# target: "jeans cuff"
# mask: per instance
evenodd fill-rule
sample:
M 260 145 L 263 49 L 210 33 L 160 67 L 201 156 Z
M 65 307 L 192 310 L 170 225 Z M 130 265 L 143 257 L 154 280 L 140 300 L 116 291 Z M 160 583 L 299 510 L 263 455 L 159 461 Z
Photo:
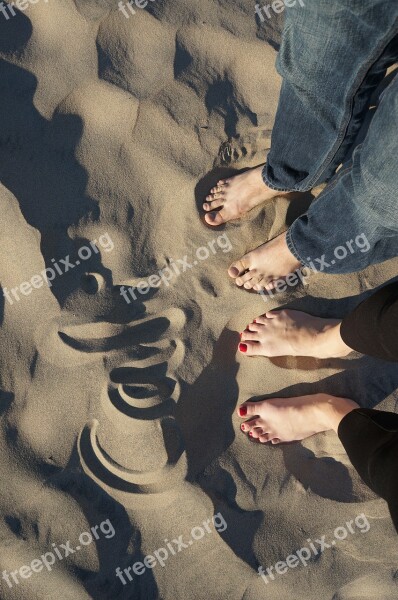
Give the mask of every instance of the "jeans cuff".
M 286 235 L 286 242 L 289 250 L 295 257 L 304 267 L 311 268 L 309 264 L 305 261 L 298 251 L 292 237 L 292 229 L 294 225 L 294 222 L 293 225 L 287 230 Z
M 265 184 L 265 185 L 271 189 L 285 193 L 296 191 L 297 190 L 292 189 L 288 189 L 279 187 L 271 183 L 266 173 L 267 165 L 266 163 L 262 171 L 262 177 Z

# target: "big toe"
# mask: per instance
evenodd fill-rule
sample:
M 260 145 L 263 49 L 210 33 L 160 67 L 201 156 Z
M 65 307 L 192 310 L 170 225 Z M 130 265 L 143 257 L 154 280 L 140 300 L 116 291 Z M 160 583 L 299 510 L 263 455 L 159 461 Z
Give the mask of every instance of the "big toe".
M 216 212 L 210 212 L 205 215 L 205 219 L 206 223 L 212 226 L 218 226 L 224 224 L 226 221 L 225 217 L 224 219 L 223 211 L 220 211 Z
M 240 276 L 244 274 L 248 267 L 247 266 L 243 258 L 230 266 L 228 270 L 228 273 L 230 277 L 235 279 Z
M 239 352 L 248 356 L 259 356 L 263 354 L 264 354 L 262 347 L 262 345 L 258 342 L 256 341 L 246 340 L 243 342 L 239 343 L 238 350 L 239 348 Z

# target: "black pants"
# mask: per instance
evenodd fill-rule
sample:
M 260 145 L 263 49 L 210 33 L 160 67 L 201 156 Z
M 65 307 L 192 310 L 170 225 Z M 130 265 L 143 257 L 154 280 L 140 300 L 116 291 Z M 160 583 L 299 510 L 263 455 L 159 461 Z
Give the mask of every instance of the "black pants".
M 347 415 L 340 423 L 338 434 L 352 463 L 365 483 L 376 493 L 387 501 L 394 524 L 398 533 L 398 414 L 366 409 L 356 409 Z M 349 315 L 344 320 L 341 327 L 341 334 L 344 341 L 351 348 L 365 354 L 386 360 L 398 362 L 398 282 L 383 288 L 361 304 Z

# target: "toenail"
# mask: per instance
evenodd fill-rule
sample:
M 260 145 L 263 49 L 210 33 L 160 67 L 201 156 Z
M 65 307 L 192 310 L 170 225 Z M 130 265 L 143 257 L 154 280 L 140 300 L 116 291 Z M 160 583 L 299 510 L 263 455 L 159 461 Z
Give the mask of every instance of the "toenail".
M 231 266 L 230 271 L 233 277 L 237 277 L 239 275 L 239 271 L 238 268 L 234 267 L 232 267 Z
M 242 417 L 247 415 L 247 407 L 245 406 L 241 406 L 239 409 L 239 415 Z
M 239 351 L 243 353 L 246 353 L 247 351 L 247 345 L 242 343 L 240 343 L 239 346 Z
M 252 437 L 253 437 L 253 435 L 252 431 L 249 431 L 249 436 Z
M 245 427 L 245 426 L 243 423 L 241 426 L 241 430 L 244 431 Z

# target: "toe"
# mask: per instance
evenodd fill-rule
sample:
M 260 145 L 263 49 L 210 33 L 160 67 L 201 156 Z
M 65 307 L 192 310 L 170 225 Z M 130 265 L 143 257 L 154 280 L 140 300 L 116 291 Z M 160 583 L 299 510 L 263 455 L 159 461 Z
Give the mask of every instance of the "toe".
M 254 439 L 259 439 L 261 435 L 262 436 L 265 435 L 262 427 L 253 427 L 249 432 L 249 436 Z
M 276 318 L 281 312 L 280 310 L 272 310 L 274 311 L 269 311 L 266 313 L 265 314 L 263 318 L 265 318 L 265 320 L 270 319 Z
M 246 354 L 248 350 L 248 346 L 247 343 L 244 343 L 240 342 L 238 348 L 240 353 Z
M 247 401 L 249 402 L 242 403 L 237 409 L 237 414 L 242 418 L 250 417 L 254 417 L 258 415 L 258 408 L 257 403 Z
M 245 285 L 245 288 L 248 289 L 255 289 L 257 284 L 261 280 L 262 276 L 257 274 L 253 271 L 253 275 L 250 281 L 248 281 L 248 285 Z
M 261 419 L 255 418 L 244 422 L 241 426 L 242 431 L 243 431 L 247 433 L 248 432 L 255 427 L 262 428 L 264 427 L 264 424 Z
M 242 342 L 251 341 L 258 341 L 258 334 L 257 332 L 253 332 L 247 329 L 246 330 L 242 332 L 241 339 L 241 344 Z
M 266 314 L 265 314 L 256 318 L 253 322 L 253 323 L 257 325 L 262 329 L 264 325 L 266 325 L 268 320 Z
M 225 187 L 225 181 L 227 180 L 219 180 L 216 185 L 212 188 L 211 189 L 209 193 L 210 195 L 215 194 L 222 191 Z
M 270 434 L 267 433 L 260 435 L 258 438 L 261 443 L 268 443 L 270 440 Z
M 243 257 L 242 259 L 232 264 L 228 270 L 230 277 L 235 279 L 241 275 L 243 275 L 248 268 L 248 264 L 246 260 L 246 257 Z
M 221 196 L 214 200 L 214 196 L 212 200 L 208 202 L 203 204 L 203 209 L 206 211 L 212 211 L 217 208 L 223 206 L 225 200 L 224 196 L 219 195 Z
M 257 278 L 254 276 L 253 276 L 245 282 L 243 286 L 244 288 L 248 290 L 253 289 L 254 286 Z
M 250 282 L 256 274 L 249 270 L 245 273 L 237 278 L 236 277 L 236 281 L 235 281 L 237 285 L 247 287 L 246 284 Z
M 240 426 L 241 430 L 247 433 L 254 427 L 262 427 L 262 422 L 258 419 L 251 419 L 248 421 L 246 421 Z
M 261 331 L 259 330 L 263 328 L 262 324 L 255 322 L 253 322 L 249 324 L 247 328 L 250 332 L 256 332 Z
M 277 444 L 281 443 L 281 440 L 279 438 L 275 438 L 271 440 L 271 442 L 273 445 L 277 445 Z
M 205 215 L 205 220 L 209 225 L 214 226 L 218 226 L 223 224 L 227 222 L 228 219 L 226 217 L 223 210 L 216 212 L 210 212 Z
M 281 278 L 275 279 L 270 278 L 267 283 L 266 281 L 264 287 L 264 288 L 269 291 L 275 290 L 279 282 L 281 282 L 285 281 L 285 278 Z
M 263 354 L 262 348 L 261 344 L 257 341 L 253 341 L 245 340 L 245 341 L 240 343 L 239 346 L 239 351 L 247 356 L 259 356 Z
M 255 285 L 254 287 L 255 291 L 259 291 L 266 290 L 268 291 L 274 288 L 270 288 L 271 282 L 273 281 L 271 277 L 265 278 L 263 275 Z
M 260 316 L 256 318 L 256 324 L 259 325 L 261 330 L 263 330 L 265 325 L 266 326 L 269 322 L 269 320 L 264 316 Z

